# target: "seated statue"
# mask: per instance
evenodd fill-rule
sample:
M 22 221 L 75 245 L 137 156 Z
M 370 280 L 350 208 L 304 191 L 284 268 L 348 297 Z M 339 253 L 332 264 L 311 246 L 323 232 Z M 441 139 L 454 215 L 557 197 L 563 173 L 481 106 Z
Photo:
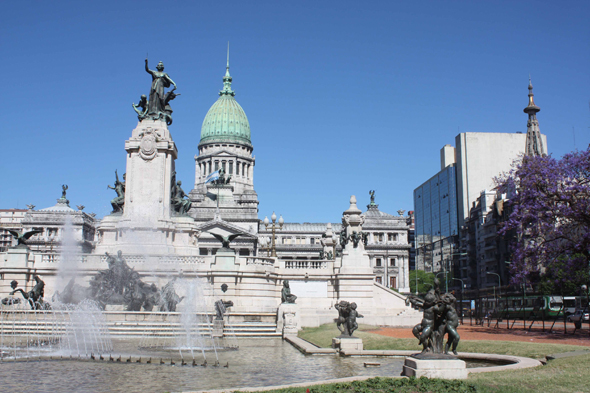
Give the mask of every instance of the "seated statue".
M 281 297 L 282 303 L 289 303 L 293 304 L 297 298 L 297 296 L 293 295 L 290 290 L 289 281 L 284 279 L 283 284 L 283 288 L 281 293 Z

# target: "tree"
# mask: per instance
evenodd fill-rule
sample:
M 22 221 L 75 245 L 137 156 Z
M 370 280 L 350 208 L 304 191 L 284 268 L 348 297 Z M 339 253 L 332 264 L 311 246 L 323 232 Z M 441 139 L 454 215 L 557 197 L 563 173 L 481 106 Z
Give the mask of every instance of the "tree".
M 434 282 L 435 274 L 433 273 L 428 273 L 421 270 L 414 270 L 410 272 L 410 280 L 409 278 L 410 286 L 410 291 L 412 294 L 416 293 L 416 281 L 418 284 L 418 293 L 425 293 L 434 286 Z
M 536 157 L 525 157 L 506 175 L 496 179 L 499 191 L 507 195 L 508 218 L 501 227 L 499 233 L 503 235 L 515 232 L 512 244 L 513 253 L 511 266 L 512 282 L 516 284 L 522 283 L 530 276 L 548 273 L 547 277 L 563 283 L 564 277 L 573 277 L 583 265 L 587 283 L 590 257 L 590 146 L 586 151 L 569 153 L 559 160 L 555 159 L 550 156 Z

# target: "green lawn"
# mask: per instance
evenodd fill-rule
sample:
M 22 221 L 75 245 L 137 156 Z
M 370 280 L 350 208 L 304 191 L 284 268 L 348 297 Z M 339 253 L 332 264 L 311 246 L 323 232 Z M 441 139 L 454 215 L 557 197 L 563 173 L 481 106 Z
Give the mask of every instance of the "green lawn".
M 547 355 L 557 353 L 566 352 L 590 348 L 571 345 L 502 341 L 460 341 L 458 350 L 462 352 L 468 352 L 489 353 L 528 357 L 538 359 L 542 359 Z M 412 350 L 421 351 L 422 347 L 418 343 L 418 339 L 404 339 L 388 337 L 376 334 L 371 332 L 375 327 L 367 325 L 361 325 L 354 335 L 363 339 L 364 348 L 368 350 Z M 331 347 L 332 337 L 337 337 L 340 333 L 334 324 L 329 324 L 314 328 L 305 328 L 298 333 L 300 337 L 320 347 Z
M 403 393 L 426 392 L 468 392 L 472 391 L 483 392 L 530 393 L 561 392 L 590 392 L 590 350 L 587 355 L 552 360 L 545 366 L 520 370 L 473 374 L 465 381 L 454 381 L 457 385 L 445 385 L 443 381 L 423 382 L 416 380 L 412 383 L 408 382 L 403 386 L 394 379 L 381 378 L 377 380 L 344 384 L 310 386 L 310 393 L 319 392 L 398 392 Z M 465 341 L 459 343 L 459 351 L 502 354 L 543 359 L 546 355 L 588 349 L 590 348 L 571 345 L 497 341 Z M 363 324 L 355 334 L 363 339 L 365 349 L 377 349 L 422 350 L 415 339 L 400 339 L 382 336 L 371 332 L 374 327 Z M 300 337 L 321 347 L 330 347 L 332 338 L 341 334 L 333 323 L 316 328 L 305 328 L 299 333 Z M 279 391 L 285 393 L 293 393 L 306 392 L 306 388 L 293 388 Z

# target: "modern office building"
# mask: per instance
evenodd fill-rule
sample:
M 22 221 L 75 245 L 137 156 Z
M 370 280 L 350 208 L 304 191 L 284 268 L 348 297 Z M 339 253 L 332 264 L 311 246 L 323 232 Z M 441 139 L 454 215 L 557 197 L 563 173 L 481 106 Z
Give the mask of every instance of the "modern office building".
M 436 272 L 447 269 L 454 252 L 453 247 L 458 243 L 457 188 L 457 177 L 456 164 L 450 159 L 450 154 L 453 149 L 448 145 L 441 150 L 441 167 L 441 171 L 414 190 L 415 242 L 415 263 L 417 269 L 429 272 Z
M 484 225 L 495 199 L 495 178 L 510 170 L 515 160 L 526 155 L 530 156 L 547 154 L 547 137 L 540 133 L 536 113 L 541 110 L 533 101 L 532 84 L 529 83 L 529 104 L 523 111 L 528 114 L 527 133 L 491 133 L 471 132 L 461 133 L 455 137 L 455 147 L 446 144 L 441 150 L 441 171 L 414 190 L 414 203 L 416 223 L 416 268 L 431 272 L 450 271 L 454 270 L 455 277 L 466 280 L 472 285 L 488 285 L 486 272 L 497 264 L 492 259 L 504 258 L 500 252 L 475 253 L 476 247 L 493 247 L 490 238 L 494 235 L 491 224 Z M 486 232 L 473 229 L 476 222 L 487 228 Z M 468 234 L 468 238 L 461 238 L 462 234 Z M 472 256 L 467 250 L 474 251 Z

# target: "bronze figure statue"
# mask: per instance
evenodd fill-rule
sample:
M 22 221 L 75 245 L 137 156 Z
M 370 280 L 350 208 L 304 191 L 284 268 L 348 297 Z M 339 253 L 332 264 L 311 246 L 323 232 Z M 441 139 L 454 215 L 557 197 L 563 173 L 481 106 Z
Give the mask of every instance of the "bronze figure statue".
M 359 314 L 357 310 L 357 306 L 355 302 L 350 303 L 346 301 L 342 300 L 334 306 L 339 312 L 339 316 L 335 320 L 337 327 L 341 333 L 340 337 L 354 337 L 353 335 L 354 331 L 358 329 L 358 324 L 356 321 L 357 318 L 363 318 L 363 315 Z
M 21 232 L 14 230 L 6 228 L 1 228 L 9 232 L 17 241 L 17 248 L 21 248 L 26 247 L 26 241 L 31 237 L 36 234 L 41 233 L 44 231 L 40 229 L 38 229 L 34 230 L 21 233 Z
M 283 287 L 281 293 L 281 302 L 284 303 L 289 303 L 294 304 L 296 299 L 297 299 L 297 296 L 293 295 L 291 292 L 288 280 L 284 280 L 283 283 Z
M 7 298 L 3 298 L 1 302 L 3 305 L 7 305 L 20 304 L 21 302 L 21 300 L 17 298 L 5 297 Z M 12 280 L 10 285 L 14 294 L 14 292 L 18 286 L 18 282 L 16 280 Z
M 370 197 L 370 202 L 372 205 L 375 204 L 375 190 L 371 190 L 369 191 Z
M 115 170 L 116 180 L 114 186 L 107 185 L 107 188 L 112 189 L 117 193 L 117 197 L 111 200 L 111 204 L 113 208 L 113 213 L 122 213 L 123 211 L 125 199 L 125 188 L 126 174 L 123 175 L 123 182 L 119 181 L 117 170 Z
M 342 230 L 339 237 L 341 247 L 344 249 L 348 241 L 348 237 L 346 233 L 346 229 L 342 229 Z
M 172 176 L 171 197 L 171 206 L 174 212 L 182 215 L 186 215 L 190 209 L 192 204 L 190 199 L 184 199 L 189 197 L 188 196 L 181 187 L 182 182 L 180 180 L 176 182 L 176 172 L 173 172 Z
M 221 300 L 218 300 L 214 303 L 215 307 L 216 315 L 215 320 L 223 320 L 224 315 L 227 310 L 227 308 L 231 307 L 234 305 L 232 301 L 224 301 L 220 299 Z
M 139 103 L 137 105 L 133 103 L 132 104 L 133 107 L 135 111 L 138 115 L 138 118 L 140 121 L 147 117 L 148 107 L 148 103 L 146 95 L 141 95 Z
M 361 234 L 355 231 L 353 231 L 350 237 L 354 248 L 357 248 L 361 239 Z
M 66 192 L 68 188 L 68 185 L 64 184 L 63 186 L 62 184 L 62 194 L 61 199 L 66 199 Z
M 147 103 L 147 116 L 154 120 L 164 119 L 168 125 L 172 124 L 172 110 L 169 105 L 169 102 L 175 98 L 178 94 L 174 93 L 177 87 L 175 83 L 164 70 L 164 64 L 160 61 L 156 67 L 156 71 L 148 69 L 148 60 L 146 57 L 145 62 L 145 69 L 152 77 L 152 83 L 149 96 L 149 100 Z M 173 85 L 173 89 L 166 93 L 165 94 L 164 89 L 169 87 Z
M 176 310 L 177 304 L 181 302 L 185 298 L 179 296 L 176 292 L 174 286 L 177 277 L 175 277 L 165 285 L 162 289 L 162 303 L 160 307 L 160 311 L 175 312 Z
M 30 292 L 25 292 L 19 288 L 14 289 L 9 295 L 13 295 L 17 292 L 21 293 L 24 299 L 28 301 L 31 307 L 31 309 L 35 310 L 50 309 L 50 304 L 43 301 L 45 283 L 42 281 L 38 275 L 34 275 L 33 277 L 36 283 Z
M 411 294 L 405 301 L 423 309 L 423 320 L 413 328 L 412 332 L 419 342 L 423 347 L 422 353 L 414 356 L 416 357 L 431 358 L 444 357 L 451 350 L 456 356 L 457 352 L 456 349 L 460 339 L 457 329 L 459 322 L 458 316 L 455 307 L 455 298 L 451 293 L 440 294 L 440 284 L 439 280 L 435 278 L 433 287 L 426 294 L 423 299 Z M 444 334 L 448 334 L 448 339 L 447 344 L 443 346 L 444 338 Z
M 217 180 L 212 181 L 212 183 L 218 185 L 222 185 L 229 184 L 231 180 L 231 175 L 227 175 L 226 177 L 226 172 L 224 168 L 223 167 L 219 169 L 219 176 Z
M 222 249 L 226 249 L 231 250 L 230 246 L 230 242 L 234 240 L 236 238 L 242 235 L 243 234 L 234 234 L 227 236 L 223 236 L 213 233 L 210 232 L 214 237 L 222 243 Z

